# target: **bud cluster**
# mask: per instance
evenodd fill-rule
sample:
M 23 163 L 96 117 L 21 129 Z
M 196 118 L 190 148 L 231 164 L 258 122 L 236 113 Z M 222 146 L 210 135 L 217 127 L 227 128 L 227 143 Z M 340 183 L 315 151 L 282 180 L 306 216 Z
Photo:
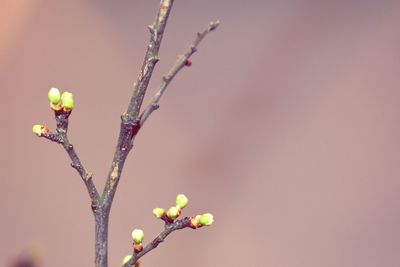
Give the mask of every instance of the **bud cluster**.
M 166 212 L 163 208 L 157 208 L 153 209 L 153 213 L 155 217 L 160 218 L 170 223 L 180 216 L 181 213 L 183 208 L 187 206 L 188 202 L 188 198 L 183 194 L 178 194 L 175 201 L 175 205 L 170 207 Z
M 50 104 L 51 109 L 55 111 L 57 115 L 64 114 L 67 119 L 70 114 L 71 112 L 74 107 L 74 98 L 73 94 L 69 92 L 65 92 L 61 93 L 59 89 L 55 88 L 51 88 L 48 92 L 48 100 Z M 32 129 L 33 133 L 40 137 L 46 134 L 47 133 L 49 133 L 49 129 L 42 125 L 38 124 L 34 125 L 33 125 Z
M 71 112 L 74 106 L 74 97 L 72 93 L 68 92 L 64 92 L 61 94 L 60 90 L 57 88 L 51 88 L 48 93 L 48 99 L 50 103 L 51 108 L 55 111 L 60 111 L 61 109 L 66 112 Z
M 157 208 L 153 209 L 153 213 L 155 217 L 162 219 L 168 223 L 172 223 L 175 219 L 179 217 L 181 213 L 183 208 L 185 208 L 188 204 L 188 198 L 184 194 L 180 194 L 176 196 L 175 206 L 171 206 L 166 212 L 163 208 Z M 194 229 L 204 226 L 209 226 L 213 224 L 214 220 L 212 214 L 208 213 L 203 213 L 205 214 L 198 215 L 194 217 L 190 217 L 190 227 Z

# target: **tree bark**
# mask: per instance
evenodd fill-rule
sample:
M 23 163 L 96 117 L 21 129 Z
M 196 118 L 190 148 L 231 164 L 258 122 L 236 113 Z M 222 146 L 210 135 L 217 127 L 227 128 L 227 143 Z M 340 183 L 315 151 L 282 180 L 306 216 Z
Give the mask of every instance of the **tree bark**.
M 108 214 L 101 210 L 95 212 L 95 266 L 98 267 L 107 267 L 108 265 L 108 224 L 109 218 Z

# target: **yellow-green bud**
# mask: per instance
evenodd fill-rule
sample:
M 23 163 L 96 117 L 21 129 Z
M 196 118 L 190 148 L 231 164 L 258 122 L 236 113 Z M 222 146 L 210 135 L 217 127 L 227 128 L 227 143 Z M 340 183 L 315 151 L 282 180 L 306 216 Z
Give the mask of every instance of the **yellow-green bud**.
M 61 99 L 63 107 L 67 109 L 72 110 L 74 106 L 74 98 L 72 93 L 68 92 L 64 92 L 61 96 Z
M 164 209 L 160 208 L 155 208 L 154 210 L 153 208 L 153 213 L 157 218 L 161 218 L 164 214 L 165 213 Z
M 61 98 L 61 94 L 59 90 L 60 89 L 55 88 L 51 88 L 48 93 L 48 98 L 49 102 L 53 105 L 57 105 L 60 102 Z
M 180 208 L 182 209 L 187 206 L 188 202 L 188 198 L 183 194 L 179 194 L 178 196 L 177 194 L 176 201 L 176 205 Z
M 36 124 L 37 125 L 33 125 L 32 130 L 33 133 L 40 137 L 41 136 L 45 133 L 47 133 L 49 131 L 46 127 L 42 125 Z
M 207 213 L 197 216 L 196 217 L 196 218 L 200 224 L 204 226 L 208 226 L 212 225 L 214 221 L 213 216 L 213 215 L 209 213 Z
M 42 131 L 42 127 L 44 126 L 37 124 L 35 125 L 33 125 L 32 130 L 32 132 L 38 136 L 41 136 Z
M 122 261 L 122 264 L 125 265 L 126 264 L 131 260 L 132 256 L 133 255 L 128 255 L 124 257 Z
M 172 219 L 176 219 L 180 214 L 180 209 L 178 207 L 174 206 L 173 206 L 169 208 L 167 212 L 168 217 Z
M 134 242 L 134 243 L 138 244 L 142 243 L 142 241 L 144 238 L 144 232 L 140 229 L 134 229 L 132 232 L 132 239 Z

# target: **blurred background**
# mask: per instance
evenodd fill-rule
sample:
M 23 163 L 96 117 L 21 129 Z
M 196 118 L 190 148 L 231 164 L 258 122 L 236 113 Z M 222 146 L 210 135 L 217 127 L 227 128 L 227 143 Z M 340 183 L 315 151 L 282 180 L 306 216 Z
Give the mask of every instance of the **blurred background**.
M 109 242 L 109 266 L 120 266 L 121 258 L 131 252 L 130 234 L 133 228 L 143 228 L 147 243 L 162 230 L 162 222 L 153 218 L 151 210 L 158 206 L 169 208 L 178 193 L 185 193 L 191 200 L 183 215 L 211 212 L 215 217 L 215 225 L 195 231 L 188 229 L 176 232 L 154 251 L 144 257 L 142 266 L 198 266 L 355 267 L 400 267 L 400 123 L 400 31 L 400 1 L 366 1 L 268 0 L 238 1 L 175 1 L 160 52 L 160 58 L 148 90 L 148 97 L 152 96 L 158 87 L 162 76 L 194 39 L 196 32 L 204 29 L 211 20 L 221 19 L 221 27 L 206 38 L 193 58 L 193 66 L 184 69 L 172 83 L 161 101 L 161 108 L 152 115 L 136 139 L 135 146 L 126 163 L 111 215 Z M 54 130 L 55 122 L 47 101 L 47 89 L 54 87 L 75 93 L 76 106 L 70 118 L 70 138 L 87 169 L 93 173 L 97 187 L 102 188 L 111 162 L 119 126 L 119 117 L 126 109 L 134 81 L 138 74 L 149 38 L 147 27 L 155 17 L 160 0 L 88 1 L 2 0 L 0 6 L 0 59 L 1 117 L 0 265 L 8 267 L 20 255 L 33 257 L 39 266 L 94 266 L 94 223 L 86 190 L 61 146 L 36 137 L 31 132 L 32 124 L 41 123 Z

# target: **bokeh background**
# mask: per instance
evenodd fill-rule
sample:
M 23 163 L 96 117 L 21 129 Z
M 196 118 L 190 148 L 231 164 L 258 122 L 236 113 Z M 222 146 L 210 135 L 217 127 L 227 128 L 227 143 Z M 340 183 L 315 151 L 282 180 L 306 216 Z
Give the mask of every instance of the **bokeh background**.
M 150 97 L 159 86 L 161 77 L 193 40 L 196 32 L 204 28 L 210 20 L 220 19 L 222 23 L 219 29 L 206 38 L 193 58 L 193 67 L 184 69 L 173 82 L 161 102 L 161 108 L 151 116 L 136 140 L 134 151 L 129 156 L 111 214 L 109 249 L 109 266 L 119 266 L 122 257 L 131 252 L 130 233 L 133 228 L 143 228 L 148 241 L 162 230 L 162 223 L 152 217 L 151 210 L 157 206 L 169 207 L 181 191 L 189 196 L 190 203 L 183 213 L 190 216 L 207 210 L 215 215 L 215 224 L 212 228 L 176 232 L 162 245 L 143 259 L 143 266 L 195 266 L 355 267 L 400 267 L 400 86 L 400 1 L 358 1 L 279 0 L 242 1 L 188 0 L 175 2 L 160 53 L 161 60 L 157 66 L 148 92 Z M 146 26 L 153 21 L 159 0 L 99 1 L 1 0 L 0 6 L 1 170 L 0 203 L 0 266 L 7 266 L 24 251 L 33 251 L 41 266 L 94 266 L 94 224 L 86 190 L 61 147 L 31 134 L 31 125 L 41 122 L 54 130 L 54 120 L 47 101 L 47 90 L 54 86 L 74 92 L 77 106 L 70 118 L 70 138 L 87 169 L 93 172 L 96 185 L 102 188 L 111 161 L 119 126 L 119 117 L 126 109 L 133 83 L 138 73 L 149 37 Z

